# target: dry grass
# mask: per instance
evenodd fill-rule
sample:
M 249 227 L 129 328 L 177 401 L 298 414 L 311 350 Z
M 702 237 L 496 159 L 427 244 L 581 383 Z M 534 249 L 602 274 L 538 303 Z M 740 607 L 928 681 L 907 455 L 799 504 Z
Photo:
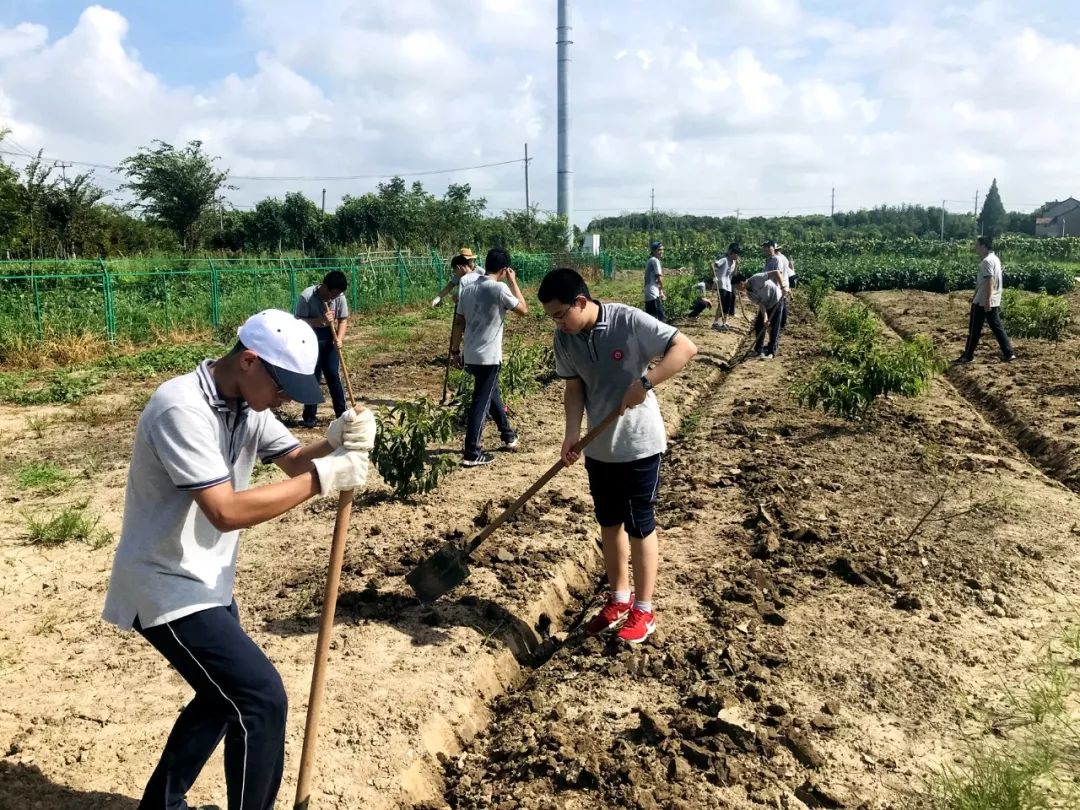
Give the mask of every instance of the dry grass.
M 9 335 L 0 345 L 0 364 L 13 370 L 53 368 L 90 362 L 104 356 L 110 349 L 110 345 L 102 334 L 91 332 L 67 335 L 46 335 L 44 340 L 18 335 Z

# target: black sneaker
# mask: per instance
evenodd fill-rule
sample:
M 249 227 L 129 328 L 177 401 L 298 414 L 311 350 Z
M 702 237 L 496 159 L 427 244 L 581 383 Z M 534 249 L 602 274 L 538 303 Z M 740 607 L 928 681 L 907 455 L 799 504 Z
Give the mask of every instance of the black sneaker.
M 969 364 L 973 362 L 972 358 L 961 355 L 961 356 L 955 359 L 952 363 L 954 365 Z
M 301 421 L 301 427 L 308 429 L 312 429 L 316 427 L 317 423 L 315 419 L 305 419 Z
M 503 440 L 503 448 L 507 450 L 512 450 L 516 449 L 519 445 L 519 441 L 516 436 L 508 440 Z
M 486 452 L 481 452 L 476 458 L 463 458 L 462 462 L 462 466 L 467 467 L 474 467 L 488 465 L 495 461 L 495 457 L 493 454 Z
M 1015 353 L 1003 358 L 1003 362 L 1010 363 L 1016 360 L 1016 356 Z

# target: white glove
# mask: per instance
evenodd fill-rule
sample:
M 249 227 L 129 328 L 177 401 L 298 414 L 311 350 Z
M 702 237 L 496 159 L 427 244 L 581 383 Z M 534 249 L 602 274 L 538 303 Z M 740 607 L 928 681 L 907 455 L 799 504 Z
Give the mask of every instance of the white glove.
M 369 452 L 373 449 L 376 430 L 376 425 L 374 413 L 365 408 L 358 413 L 351 407 L 329 425 L 325 438 L 334 450 L 343 449 L 353 451 Z
M 366 482 L 369 463 L 367 452 L 347 451 L 342 449 L 323 457 L 315 459 L 313 463 L 318 477 L 322 496 L 332 496 L 338 492 L 364 488 Z
M 442 300 L 441 296 L 437 296 L 432 300 L 431 305 L 432 307 L 436 307 L 439 306 Z

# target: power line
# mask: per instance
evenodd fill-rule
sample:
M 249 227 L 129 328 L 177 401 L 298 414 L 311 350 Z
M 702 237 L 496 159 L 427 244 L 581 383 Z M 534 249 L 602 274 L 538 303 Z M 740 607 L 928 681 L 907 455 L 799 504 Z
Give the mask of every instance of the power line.
M 315 175 L 282 176 L 266 175 L 261 176 L 239 175 L 230 175 L 228 179 L 250 181 L 276 181 L 287 182 L 310 181 L 343 181 L 381 179 L 393 177 L 413 177 L 445 174 L 511 165 L 522 164 L 522 157 L 517 159 L 460 167 L 446 168 L 408 172 L 389 172 L 378 174 L 347 175 L 343 176 Z M 120 170 L 119 166 L 43 156 L 42 162 L 65 163 L 70 165 L 114 171 Z M 37 156 L 8 150 L 0 149 L 0 154 L 23 158 L 34 158 Z

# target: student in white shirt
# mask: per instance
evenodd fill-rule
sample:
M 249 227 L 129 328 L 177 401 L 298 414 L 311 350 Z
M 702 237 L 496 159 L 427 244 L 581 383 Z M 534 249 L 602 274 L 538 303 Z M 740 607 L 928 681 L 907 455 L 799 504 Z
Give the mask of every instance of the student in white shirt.
M 980 265 L 976 281 L 976 289 L 972 300 L 969 318 L 969 330 L 965 351 L 954 363 L 963 364 L 972 362 L 981 336 L 984 322 L 988 322 L 997 341 L 1004 361 L 1009 362 L 1015 359 L 1014 351 L 1001 319 L 1001 304 L 1003 284 L 1002 266 L 1000 260 L 993 251 L 992 237 L 987 236 L 979 236 L 974 249 L 980 260 Z
M 735 316 L 736 294 L 732 288 L 731 279 L 733 274 L 738 271 L 741 246 L 737 243 L 732 243 L 729 247 L 726 255 L 718 258 L 713 265 L 713 275 L 718 298 L 718 305 L 713 323 L 712 328 L 718 331 L 725 331 L 731 328 L 727 323 L 727 318 Z

